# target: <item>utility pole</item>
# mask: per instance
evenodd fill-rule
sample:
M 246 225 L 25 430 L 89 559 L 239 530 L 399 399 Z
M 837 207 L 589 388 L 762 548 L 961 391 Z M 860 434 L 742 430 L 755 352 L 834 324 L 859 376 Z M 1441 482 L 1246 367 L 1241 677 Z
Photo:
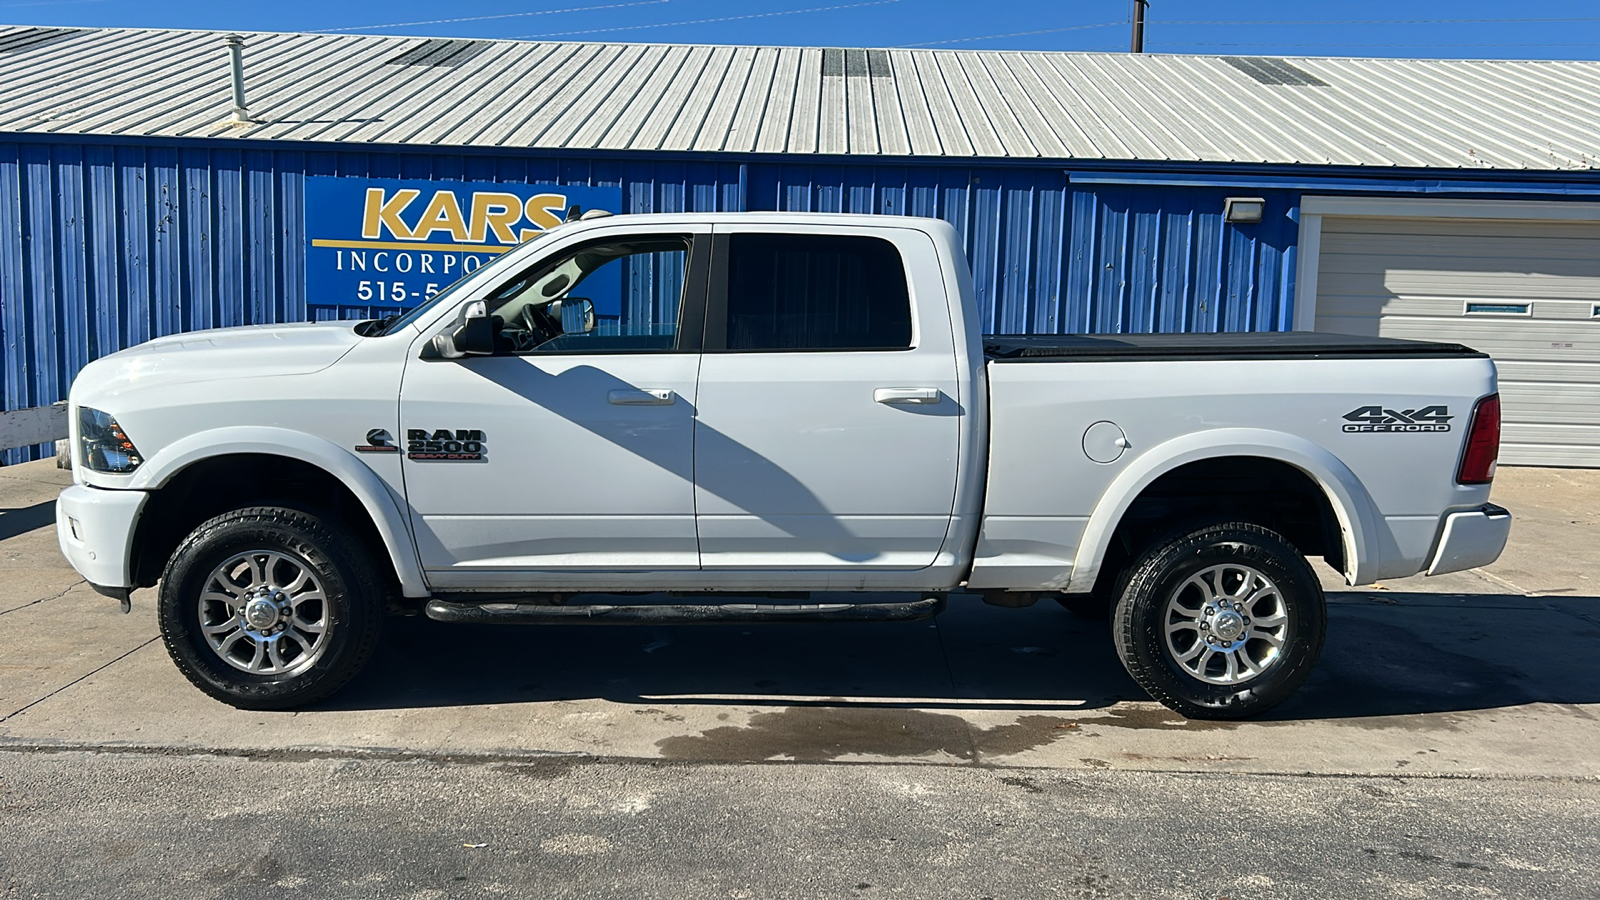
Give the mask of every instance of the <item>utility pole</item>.
M 1130 51 L 1137 54 L 1144 52 L 1145 11 L 1149 0 L 1133 0 L 1133 14 L 1131 44 Z

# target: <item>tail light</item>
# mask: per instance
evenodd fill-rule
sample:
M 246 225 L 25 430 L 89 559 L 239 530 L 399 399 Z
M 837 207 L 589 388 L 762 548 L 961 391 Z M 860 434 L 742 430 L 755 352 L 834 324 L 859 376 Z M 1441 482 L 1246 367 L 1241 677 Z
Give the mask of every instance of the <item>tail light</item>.
M 1495 474 L 1501 431 L 1500 397 L 1496 394 L 1480 399 L 1473 412 L 1465 449 L 1457 474 L 1457 482 L 1464 485 L 1491 483 Z

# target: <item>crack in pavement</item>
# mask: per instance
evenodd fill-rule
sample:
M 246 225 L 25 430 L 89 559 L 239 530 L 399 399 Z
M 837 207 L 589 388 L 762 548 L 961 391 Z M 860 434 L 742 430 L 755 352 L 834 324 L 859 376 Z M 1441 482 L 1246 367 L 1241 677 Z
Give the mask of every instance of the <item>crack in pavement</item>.
M 1554 612 L 1572 617 L 1591 625 L 1600 625 L 1600 620 L 1589 614 L 1559 607 L 1552 604 L 1546 603 L 1545 608 Z
M 19 708 L 5 715 L 0 717 L 1 724 L 35 706 L 99 673 L 123 660 L 159 639 L 159 636 L 154 636 L 104 664 L 64 685 L 57 688 Z
M 18 610 L 23 609 L 52 600 L 61 598 L 78 586 L 86 584 L 86 579 L 81 579 L 74 582 L 58 593 L 50 596 L 37 599 L 24 603 L 18 606 L 0 611 L 0 615 L 4 615 Z
M 0 472 L 0 480 L 14 482 L 36 484 L 63 488 L 71 484 L 70 476 L 66 476 L 66 482 L 61 481 L 62 476 L 41 478 Z
M 957 684 L 950 661 L 949 653 L 943 640 L 942 631 L 936 616 L 931 624 L 939 647 L 940 657 L 944 666 L 952 697 L 958 693 Z M 969 724 L 964 730 L 967 738 L 969 754 L 972 765 L 980 765 L 981 761 L 976 739 Z
M 1554 591 L 1527 590 L 1505 578 L 1479 568 L 1468 570 L 1474 575 L 1492 584 L 1512 590 L 1529 599 L 1546 600 Z M 1540 604 L 1545 610 L 1577 619 L 1591 625 L 1600 625 L 1600 620 L 1590 614 L 1560 607 L 1548 602 Z M 1561 588 L 1556 590 L 1564 591 L 1576 589 Z
M 1471 574 L 1475 575 L 1499 587 L 1506 588 L 1524 596 L 1531 596 L 1530 592 L 1509 580 L 1480 568 L 1470 569 Z
M 448 765 L 532 767 L 555 771 L 580 766 L 646 766 L 663 769 L 690 769 L 710 767 L 851 767 L 936 768 L 1085 776 L 1124 773 L 1211 778 L 1244 778 L 1269 780 L 1456 781 L 1518 783 L 1594 784 L 1599 779 L 1592 775 L 1554 775 L 1466 772 L 1314 772 L 1301 770 L 1235 771 L 1121 766 L 1072 768 L 971 762 L 947 763 L 887 759 L 871 760 L 691 760 L 619 755 L 605 756 L 584 752 L 514 750 L 481 752 L 416 751 L 391 748 L 350 748 L 304 747 L 272 748 L 34 742 L 14 741 L 0 737 L 0 754 L 35 755 L 78 753 L 175 758 L 232 758 L 265 762 L 308 762 L 332 760 L 421 763 Z

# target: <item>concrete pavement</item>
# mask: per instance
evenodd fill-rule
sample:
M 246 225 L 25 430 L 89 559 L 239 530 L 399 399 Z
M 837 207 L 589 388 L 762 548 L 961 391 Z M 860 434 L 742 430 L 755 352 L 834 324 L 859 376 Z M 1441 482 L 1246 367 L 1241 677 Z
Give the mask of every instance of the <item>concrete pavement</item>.
M 1600 845 L 1600 785 L 1535 780 L 1310 777 L 912 765 L 685 765 L 580 759 L 454 761 L 123 755 L 72 751 L 0 755 L 0 797 L 8 829 L 0 858 L 0 896 L 14 897 L 401 898 L 847 898 L 1229 898 L 1594 897 L 1593 862 Z
M 1242 723 L 1190 723 L 1147 700 L 1119 668 L 1103 626 L 1080 620 L 1051 604 L 1005 611 L 959 596 L 935 622 L 897 624 L 534 628 L 443 625 L 424 619 L 393 620 L 380 656 L 349 689 L 297 714 L 232 710 L 194 690 L 178 675 L 157 639 L 151 591 L 138 592 L 129 616 L 82 584 L 59 557 L 50 527 L 47 503 L 67 473 L 34 464 L 0 470 L 0 529 L 23 532 L 0 542 L 0 744 L 183 748 L 203 751 L 341 749 L 400 755 L 569 753 L 631 758 L 742 761 L 775 759 L 976 762 L 1023 766 L 1365 774 L 1494 772 L 1580 777 L 1600 774 L 1592 748 L 1600 745 L 1600 610 L 1590 578 L 1600 557 L 1600 521 L 1584 515 L 1600 501 L 1600 473 L 1507 469 L 1495 497 L 1519 515 L 1512 548 L 1488 570 L 1330 592 L 1331 629 L 1319 669 L 1300 695 L 1262 720 Z
M 1600 472 L 1504 469 L 1494 497 L 1519 517 L 1506 556 L 1486 570 L 1346 590 L 1330 578 L 1330 633 L 1318 671 L 1299 695 L 1261 721 L 1189 723 L 1143 697 L 1118 666 L 1105 629 L 1049 604 L 1009 611 L 958 598 L 937 621 L 905 624 L 534 628 L 441 625 L 424 619 L 394 620 L 375 663 L 340 695 L 299 713 L 245 713 L 208 699 L 179 676 L 157 638 L 151 591 L 137 593 L 132 616 L 84 586 L 56 552 L 50 502 L 67 475 L 42 463 L 0 469 L 0 785 L 15 839 L 0 855 L 0 896 L 50 895 L 40 886 L 140 884 L 119 857 L 187 878 L 193 896 L 243 896 L 262 888 L 324 896 L 482 896 L 487 885 L 546 884 L 550 896 L 864 896 L 873 891 L 918 896 L 1312 896 L 1333 894 L 1346 870 L 1352 894 L 1428 896 L 1462 885 L 1485 895 L 1579 894 L 1580 851 L 1592 857 L 1600 736 L 1600 602 L 1593 577 L 1600 559 Z M 227 861 L 206 869 L 163 842 L 164 828 L 227 848 Z M 364 861 L 336 846 L 340 839 L 412 848 L 427 865 L 404 878 L 389 846 Z M 460 852 L 475 827 L 518 851 L 492 866 Z M 461 819 L 449 828 L 403 814 L 461 795 Z M 97 859 L 85 881 L 63 880 L 50 848 Z M 674 800 L 635 816 L 622 783 Z M 902 821 L 916 852 L 884 855 L 893 821 Z M 792 878 L 758 865 L 762 852 L 800 867 Z M 797 831 L 787 836 L 762 819 L 769 804 Z M 709 869 L 686 872 L 680 854 L 705 853 Z M 265 854 L 254 852 L 239 823 L 255 822 Z

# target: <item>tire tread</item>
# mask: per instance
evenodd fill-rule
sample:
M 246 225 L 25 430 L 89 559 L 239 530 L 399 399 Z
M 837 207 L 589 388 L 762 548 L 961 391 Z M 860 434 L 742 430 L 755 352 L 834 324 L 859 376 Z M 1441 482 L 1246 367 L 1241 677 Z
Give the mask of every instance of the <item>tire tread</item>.
M 327 697 L 346 685 L 369 661 L 381 640 L 383 609 L 380 599 L 383 585 L 369 555 L 359 543 L 330 525 L 323 517 L 307 511 L 279 506 L 253 506 L 226 512 L 202 523 L 179 544 L 164 568 L 160 587 L 161 633 L 163 643 L 180 672 L 197 687 L 214 698 L 241 709 L 278 710 L 299 707 Z M 167 592 L 180 590 L 175 580 L 184 580 L 184 563 L 220 532 L 226 532 L 229 539 L 245 542 L 258 539 L 281 541 L 287 531 L 293 540 L 307 545 L 336 569 L 350 599 L 350 621 L 342 623 L 353 641 L 329 670 L 299 686 L 284 688 L 280 684 L 248 685 L 234 691 L 222 688 L 206 675 L 189 656 L 184 633 L 169 626 L 169 605 L 184 606 L 183 598 L 170 598 Z
M 1114 608 L 1112 628 L 1116 652 L 1132 679 L 1155 700 L 1191 719 L 1236 719 L 1258 714 L 1281 702 L 1294 692 L 1309 674 L 1319 656 L 1325 633 L 1325 606 L 1319 581 L 1304 558 L 1278 533 L 1257 524 L 1241 521 L 1222 521 L 1176 529 L 1151 542 L 1146 551 L 1130 566 L 1124 589 Z M 1239 537 L 1242 544 L 1257 544 L 1254 549 L 1295 570 L 1313 589 L 1309 647 L 1284 662 L 1290 667 L 1277 677 L 1270 694 L 1259 693 L 1255 681 L 1213 706 L 1198 702 L 1171 689 L 1168 678 L 1173 675 L 1158 651 L 1146 660 L 1136 651 L 1154 636 L 1142 633 L 1134 605 L 1140 595 L 1156 589 L 1170 566 L 1229 535 Z

